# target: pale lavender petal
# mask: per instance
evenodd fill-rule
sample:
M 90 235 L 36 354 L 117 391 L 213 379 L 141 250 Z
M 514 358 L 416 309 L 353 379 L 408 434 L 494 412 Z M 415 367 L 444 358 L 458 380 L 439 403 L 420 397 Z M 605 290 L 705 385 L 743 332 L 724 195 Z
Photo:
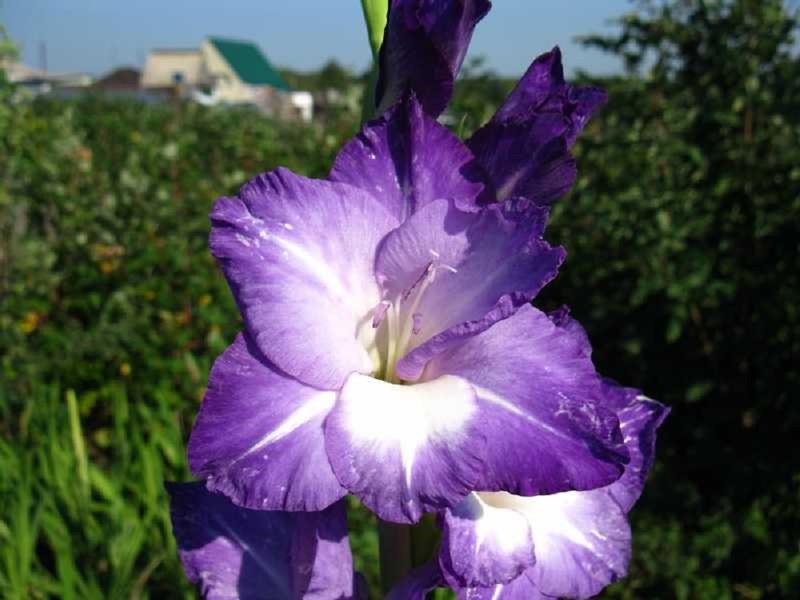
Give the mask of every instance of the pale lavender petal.
M 237 504 L 251 508 L 271 510 L 320 510 L 346 495 L 332 472 L 325 450 L 322 424 L 335 401 L 336 393 L 309 387 L 280 371 L 265 358 L 245 334 L 240 334 L 232 345 L 217 359 L 212 370 L 207 391 L 190 439 L 188 452 L 190 466 L 195 476 L 208 477 L 208 489 L 225 493 Z
M 485 176 L 478 173 L 474 157 L 462 142 L 446 128 L 424 113 L 417 99 L 412 94 L 381 117 L 365 125 L 358 135 L 345 145 L 337 156 L 330 174 L 332 180 L 352 184 L 371 194 L 395 217 L 402 222 L 421 207 L 436 199 L 451 198 L 463 206 L 472 205 L 484 186 L 477 180 Z
M 558 600 L 551 596 L 547 596 L 540 591 L 532 580 L 527 571 L 509 583 L 497 584 L 490 586 L 481 586 L 471 587 L 453 586 L 458 600 Z
M 482 505 L 490 507 L 493 512 L 477 515 L 472 520 L 466 515 L 458 530 L 445 528 L 440 560 L 449 583 L 456 589 L 469 588 L 474 597 L 481 598 L 490 591 L 499 598 L 515 598 L 524 590 L 531 590 L 551 596 L 575 598 L 588 598 L 625 574 L 630 556 L 630 531 L 624 511 L 604 489 L 585 492 L 572 492 L 532 497 L 515 496 L 504 492 L 478 493 Z M 451 567 L 453 556 L 463 561 L 475 559 L 475 568 L 483 568 L 486 575 L 482 581 L 469 580 Z M 527 547 L 535 556 L 523 570 L 518 552 L 522 545 L 510 542 L 519 538 L 520 521 L 526 524 Z M 475 552 L 472 540 L 465 532 L 493 541 L 491 549 L 480 555 Z M 500 573 L 496 565 L 506 565 L 509 570 Z M 513 566 L 517 568 L 516 575 L 509 569 Z M 503 543 L 509 544 L 506 549 L 501 548 Z
M 476 490 L 503 490 L 522 495 L 549 494 L 571 490 L 587 490 L 610 484 L 619 478 L 628 459 L 615 411 L 605 405 L 605 389 L 586 353 L 582 338 L 569 329 L 559 327 L 543 313 L 526 304 L 514 316 L 497 323 L 482 333 L 435 357 L 426 368 L 425 376 L 458 375 L 473 384 L 478 398 L 480 430 L 487 439 L 485 468 Z
M 426 205 L 384 239 L 376 263 L 376 272 L 386 299 L 399 311 L 401 349 L 410 353 L 399 360 L 397 372 L 405 380 L 417 380 L 428 359 L 465 335 L 473 335 L 528 302 L 554 276 L 565 255 L 563 249 L 550 247 L 541 237 L 548 211 L 523 200 L 489 206 L 478 212 L 461 211 L 452 201 L 437 200 Z
M 185 572 L 190 581 L 199 583 L 204 598 L 237 600 L 284 600 L 288 599 L 339 600 L 353 598 L 353 565 L 347 536 L 345 508 L 341 502 L 320 513 L 292 513 L 249 510 L 235 506 L 225 496 L 207 491 L 201 481 L 187 484 L 169 484 L 173 530 Z
M 496 508 L 482 501 L 479 494 L 472 493 L 458 505 L 444 511 L 442 541 L 439 557 L 440 564 L 447 580 L 457 587 L 488 586 L 498 583 L 508 583 L 534 564 L 534 545 L 530 525 L 524 514 L 512 509 Z
M 388 521 L 406 523 L 416 522 L 424 513 L 456 504 L 472 489 L 481 469 L 483 441 L 477 433 L 475 395 L 470 385 L 456 377 L 445 377 L 415 385 L 397 385 L 354 373 L 346 382 L 325 424 L 326 447 L 334 472 L 341 483 L 381 518 Z
M 439 587 L 443 587 L 444 584 L 440 570 L 434 561 L 414 569 L 390 591 L 385 600 L 426 600 L 428 593 Z
M 398 224 L 368 193 L 349 185 L 302 178 L 282 168 L 256 178 L 242 188 L 237 198 L 224 198 L 217 201 L 212 212 L 211 249 L 222 265 L 244 318 L 246 327 L 256 345 L 274 365 L 305 383 L 324 389 L 338 389 L 350 372 L 372 372 L 373 364 L 366 349 L 373 334 L 370 324 L 371 310 L 380 300 L 373 273 L 375 250 L 382 237 Z
M 467 143 L 489 176 L 495 192 L 486 196 L 489 201 L 520 195 L 544 205 L 549 205 L 570 189 L 576 177 L 576 166 L 569 149 L 590 117 L 606 100 L 605 92 L 597 88 L 572 86 L 565 83 L 559 48 L 536 59 L 489 123 L 477 131 Z
M 443 111 L 451 96 L 456 75 L 464 59 L 474 28 L 491 8 L 489 0 L 392 0 L 380 55 L 380 70 L 376 93 L 377 114 L 382 113 L 399 99 L 409 88 L 417 94 L 427 113 L 435 117 Z
M 625 512 L 605 489 L 585 492 L 573 492 L 517 499 L 530 522 L 536 550 L 536 563 L 530 571 L 531 578 L 542 592 L 558 597 L 587 598 L 594 596 L 609 584 L 626 575 L 631 549 L 631 535 Z

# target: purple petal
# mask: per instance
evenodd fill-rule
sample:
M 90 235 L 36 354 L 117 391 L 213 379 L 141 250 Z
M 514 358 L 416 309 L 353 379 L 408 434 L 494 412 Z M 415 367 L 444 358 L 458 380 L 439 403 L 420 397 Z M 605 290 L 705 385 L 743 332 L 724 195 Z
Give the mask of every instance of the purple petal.
M 399 99 L 408 89 L 416 92 L 426 112 L 434 117 L 438 116 L 445 108 L 451 96 L 456 75 L 463 61 L 475 26 L 486 14 L 492 6 L 488 0 L 391 0 L 384 40 L 380 52 L 380 69 L 376 92 L 377 114 L 382 113 Z
M 381 300 L 373 273 L 374 252 L 379 240 L 398 223 L 369 195 L 353 186 L 303 178 L 282 168 L 256 178 L 242 188 L 237 198 L 222 198 L 214 205 L 210 244 L 228 279 L 252 339 L 267 359 L 284 371 L 305 383 L 324 389 L 338 389 L 350 372 L 372 372 L 373 366 L 365 347 L 373 334 L 370 321 L 372 308 Z
M 426 377 L 453 374 L 470 381 L 478 394 L 480 430 L 487 439 L 485 468 L 476 490 L 503 490 L 522 495 L 549 494 L 571 490 L 586 490 L 609 484 L 619 478 L 628 459 L 615 411 L 605 406 L 604 388 L 586 352 L 582 339 L 569 329 L 560 328 L 544 314 L 529 306 L 523 306 L 516 314 L 433 359 L 426 368 Z
M 522 513 L 502 508 L 496 508 L 482 501 L 479 494 L 472 493 L 458 505 L 444 512 L 442 543 L 440 551 L 440 563 L 447 579 L 457 586 L 488 586 L 498 583 L 509 583 L 535 563 L 533 538 L 528 520 Z
M 318 390 L 305 385 L 283 373 L 265 359 L 246 335 L 239 335 L 233 344 L 216 361 L 211 373 L 208 389 L 189 442 L 189 460 L 192 471 L 197 477 L 208 477 L 209 490 L 223 492 L 237 504 L 245 507 L 270 510 L 321 510 L 345 495 L 330 467 L 325 450 L 322 424 L 335 401 L 335 392 Z
M 618 407 L 626 445 L 632 457 L 621 479 L 605 487 L 581 492 L 574 491 L 534 497 L 522 497 L 501 492 L 476 494 L 484 504 L 492 506 L 494 510 L 523 515 L 530 526 L 536 563 L 507 585 L 496 575 L 499 585 L 470 588 L 450 570 L 448 580 L 464 598 L 538 598 L 541 594 L 558 597 L 583 598 L 592 597 L 609 584 L 625 575 L 630 555 L 630 532 L 625 515 L 640 494 L 645 474 L 651 464 L 656 430 L 668 413 L 665 407 L 640 395 L 637 390 L 622 388 L 610 382 L 604 382 L 607 403 Z M 481 512 L 471 522 L 468 511 L 459 523 L 460 531 L 445 527 L 440 559 L 444 567 L 453 564 L 451 556 L 478 557 L 486 563 L 513 563 L 515 557 L 512 549 L 494 551 L 494 558 L 475 554 L 468 531 L 481 532 L 485 536 L 508 541 L 518 529 L 509 518 L 510 526 L 504 531 L 500 525 L 492 524 Z M 564 326 L 572 330 L 574 334 L 581 333 L 575 323 L 563 321 Z M 452 522 L 452 517 L 446 513 L 445 524 Z
M 609 486 L 609 492 L 627 513 L 630 510 L 641 495 L 647 475 L 653 463 L 655 453 L 656 431 L 669 414 L 670 408 L 642 395 L 638 391 L 627 388 L 625 391 L 630 399 L 630 403 L 618 413 L 622 433 L 630 455 L 630 461 L 620 479 Z
M 412 94 L 381 117 L 365 125 L 358 135 L 344 146 L 337 156 L 330 174 L 332 180 L 351 184 L 373 195 L 400 222 L 433 200 L 450 197 L 465 206 L 472 205 L 484 186 L 478 183 L 474 156 L 458 138 L 432 118 L 424 114 L 418 100 Z
M 261 600 L 265 598 L 301 598 L 319 600 L 337 600 L 354 597 L 352 560 L 347 536 L 345 506 L 340 503 L 322 512 L 310 513 L 294 513 L 258 511 L 236 507 L 225 496 L 207 491 L 201 482 L 184 484 L 169 484 L 173 530 L 185 572 L 190 581 L 200 583 L 203 596 L 211 600 L 220 599 Z
M 603 588 L 626 574 L 631 550 L 630 530 L 625 513 L 605 489 L 582 492 L 574 492 L 518 499 L 530 521 L 536 550 L 536 563 L 530 571 L 531 578 L 542 592 L 558 597 L 589 598 L 600 592 Z
M 489 176 L 495 189 L 493 200 L 501 200 L 517 195 L 526 197 L 542 205 L 549 205 L 571 188 L 576 176 L 576 166 L 568 150 L 590 117 L 606 100 L 605 92 L 596 88 L 571 86 L 565 83 L 559 48 L 536 59 L 492 119 L 468 140 L 468 145 Z
M 346 507 L 344 502 L 339 502 L 322 512 L 292 513 L 294 529 L 291 552 L 294 584 L 293 589 L 294 598 L 306 600 L 354 600 L 364 598 L 363 593 L 359 590 L 360 584 L 354 576 L 352 557 L 349 544 Z
M 566 119 L 566 141 L 570 147 L 593 113 L 607 101 L 607 95 L 602 89 L 594 87 L 578 87 L 567 84 L 564 78 L 560 50 L 557 46 L 552 51 L 537 57 L 493 117 L 492 122 L 523 122 L 549 113 Z
M 540 238 L 548 212 L 525 201 L 509 202 L 488 207 L 478 212 L 463 212 L 447 200 L 437 200 L 426 205 L 385 238 L 379 251 L 375 269 L 386 299 L 399 311 L 401 349 L 410 352 L 399 361 L 397 372 L 405 380 L 416 380 L 430 358 L 466 335 L 474 335 L 529 301 L 554 276 L 565 254 L 562 248 L 552 248 Z
M 438 587 L 442 587 L 444 583 L 438 566 L 434 561 L 423 566 L 414 569 L 389 592 L 386 600 L 426 600 L 427 594 Z
M 486 551 L 485 564 L 505 565 L 506 572 L 496 570 L 490 574 L 497 579 L 493 582 L 488 576 L 482 581 L 465 581 L 457 576 L 447 578 L 454 587 L 481 587 L 490 589 L 497 584 L 513 584 L 508 587 L 493 588 L 500 598 L 515 598 L 514 594 L 526 589 L 533 589 L 550 596 L 574 598 L 588 598 L 595 595 L 607 585 L 625 575 L 630 557 L 631 537 L 625 513 L 606 490 L 593 490 L 586 492 L 565 492 L 547 496 L 523 497 L 500 492 L 479 493 L 482 503 L 491 507 L 496 515 L 490 519 L 480 515 L 473 520 L 465 519 L 461 526 L 461 537 L 453 537 L 453 529 L 444 529 L 449 538 L 443 545 L 441 559 L 443 563 L 451 556 L 468 556 L 474 553 L 464 531 L 495 541 Z M 535 560 L 529 568 L 522 570 L 518 545 L 511 544 L 510 540 L 519 538 L 520 521 L 525 522 L 530 537 L 527 548 L 535 552 Z M 517 574 L 512 577 L 512 567 L 518 568 Z
M 526 513 L 530 517 L 536 551 L 537 564 L 529 571 L 530 577 L 542 591 L 553 596 L 583 598 L 592 597 L 609 584 L 625 575 L 630 555 L 630 532 L 625 515 L 641 494 L 646 474 L 652 464 L 656 430 L 670 412 L 666 407 L 641 395 L 635 390 L 606 383 L 606 394 L 612 403 L 622 400 L 628 403 L 618 412 L 625 443 L 632 457 L 622 477 L 607 487 L 586 492 L 574 492 L 524 499 L 530 507 Z
M 557 600 L 551 596 L 548 596 L 542 593 L 531 579 L 527 571 L 512 581 L 507 583 L 481 587 L 471 587 L 453 586 L 458 600 Z
M 468 384 L 456 377 L 443 377 L 436 380 L 410 386 L 393 384 L 354 373 L 347 381 L 325 425 L 326 446 L 333 470 L 341 483 L 381 518 L 388 521 L 406 523 L 417 522 L 422 514 L 456 504 L 472 489 L 479 474 L 483 443 L 476 431 L 474 392 Z

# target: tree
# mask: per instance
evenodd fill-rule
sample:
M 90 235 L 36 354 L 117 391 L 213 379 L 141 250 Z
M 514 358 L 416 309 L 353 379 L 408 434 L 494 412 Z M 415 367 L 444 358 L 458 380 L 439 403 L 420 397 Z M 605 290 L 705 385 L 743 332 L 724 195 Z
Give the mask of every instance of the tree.
M 800 61 L 794 41 L 797 16 L 780 0 L 677 0 L 669 2 L 639 2 L 640 11 L 622 17 L 617 35 L 585 37 L 584 42 L 622 57 L 628 74 L 599 82 L 609 90 L 611 101 L 578 149 L 581 172 L 574 197 L 556 207 L 553 233 L 574 255 L 546 297 L 551 303 L 566 301 L 590 329 L 600 370 L 624 381 L 635 381 L 651 395 L 676 407 L 661 436 L 662 467 L 640 513 L 634 576 L 618 593 L 632 597 L 663 597 L 666 589 L 681 598 L 774 597 L 800 588 L 800 468 L 789 458 L 800 422 L 797 404 L 800 357 L 800 218 Z

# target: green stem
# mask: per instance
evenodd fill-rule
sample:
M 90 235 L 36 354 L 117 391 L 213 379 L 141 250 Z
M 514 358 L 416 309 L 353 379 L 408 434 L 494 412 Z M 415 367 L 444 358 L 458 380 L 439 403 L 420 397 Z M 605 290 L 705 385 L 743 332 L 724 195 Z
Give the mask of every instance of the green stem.
M 378 62 L 380 48 L 382 43 L 388 14 L 388 0 L 360 0 L 367 29 L 369 43 L 373 59 L 370 77 L 365 87 L 362 97 L 362 124 L 374 116 L 374 98 L 378 72 Z
M 380 521 L 378 525 L 380 561 L 381 587 L 384 595 L 388 594 L 391 588 L 399 582 L 412 568 L 411 526 L 402 525 Z
M 374 61 L 377 61 L 379 50 L 382 43 L 388 12 L 388 0 L 361 0 L 362 8 L 367 29 L 370 46 Z

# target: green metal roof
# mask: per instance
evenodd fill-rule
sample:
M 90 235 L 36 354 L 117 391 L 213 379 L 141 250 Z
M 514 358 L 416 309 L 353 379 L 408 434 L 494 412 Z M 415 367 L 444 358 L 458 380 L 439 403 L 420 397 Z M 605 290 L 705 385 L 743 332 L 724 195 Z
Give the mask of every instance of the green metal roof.
M 260 50 L 255 44 L 248 42 L 223 39 L 211 37 L 210 41 L 243 82 L 255 85 L 268 85 L 283 90 L 290 90 L 288 86 L 281 76 L 272 66 Z

